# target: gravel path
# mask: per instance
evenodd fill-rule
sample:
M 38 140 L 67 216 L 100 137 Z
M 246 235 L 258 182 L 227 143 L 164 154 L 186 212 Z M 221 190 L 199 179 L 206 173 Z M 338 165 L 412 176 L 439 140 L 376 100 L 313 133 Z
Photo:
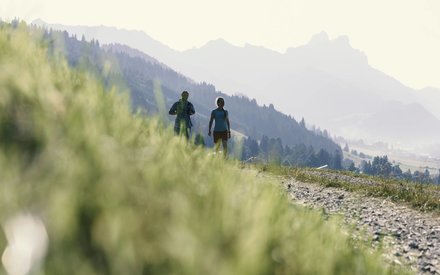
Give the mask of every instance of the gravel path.
M 355 225 L 358 236 L 365 236 L 359 232 L 367 232 L 371 237 L 373 247 L 382 243 L 390 254 L 385 255 L 390 261 L 396 264 L 408 263 L 419 274 L 440 274 L 440 217 L 418 211 L 403 205 L 396 204 L 388 200 L 369 197 L 356 193 L 352 193 L 338 188 L 323 187 L 317 184 L 303 183 L 292 179 L 284 183 L 289 194 L 296 202 L 316 208 L 321 208 L 326 213 L 343 215 L 344 221 L 351 225 Z

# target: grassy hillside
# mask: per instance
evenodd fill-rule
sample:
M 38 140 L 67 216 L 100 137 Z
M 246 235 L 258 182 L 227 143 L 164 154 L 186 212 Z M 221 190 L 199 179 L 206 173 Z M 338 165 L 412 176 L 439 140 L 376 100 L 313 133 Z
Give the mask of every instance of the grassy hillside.
M 350 240 L 335 221 L 324 221 L 318 213 L 307 211 L 291 205 L 276 183 L 258 176 L 255 172 L 239 169 L 236 164 L 223 161 L 200 148 L 195 148 L 160 125 L 157 120 L 132 115 L 127 99 L 114 91 L 104 91 L 102 85 L 83 72 L 71 71 L 62 59 L 48 63 L 45 51 L 35 37 L 31 38 L 25 27 L 15 28 L 2 23 L 0 31 L 0 222 L 3 226 L 11 218 L 25 213 L 41 220 L 47 231 L 49 242 L 48 251 L 37 274 L 344 274 L 390 274 L 394 271 L 383 265 L 376 253 L 352 246 Z M 0 251 L 13 241 L 0 234 Z M 18 268 L 26 268 L 26 262 L 18 262 Z M 4 256 L 3 263 L 10 264 Z

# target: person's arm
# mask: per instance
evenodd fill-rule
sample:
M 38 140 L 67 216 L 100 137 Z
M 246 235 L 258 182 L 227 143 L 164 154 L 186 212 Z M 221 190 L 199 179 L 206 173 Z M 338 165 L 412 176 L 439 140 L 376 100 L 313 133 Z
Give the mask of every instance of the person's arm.
M 209 129 L 208 136 L 211 136 L 211 131 L 212 125 L 214 118 L 214 112 L 211 112 L 211 115 L 209 123 Z
M 169 112 L 170 115 L 176 115 L 177 113 L 177 103 L 174 103 L 170 109 Z
M 191 103 L 189 103 L 189 115 L 194 115 L 195 114 L 195 110 L 193 104 Z
M 230 132 L 231 129 L 229 119 L 228 114 L 227 112 L 226 121 L 228 129 L 228 137 L 230 140 L 231 136 L 231 130 Z

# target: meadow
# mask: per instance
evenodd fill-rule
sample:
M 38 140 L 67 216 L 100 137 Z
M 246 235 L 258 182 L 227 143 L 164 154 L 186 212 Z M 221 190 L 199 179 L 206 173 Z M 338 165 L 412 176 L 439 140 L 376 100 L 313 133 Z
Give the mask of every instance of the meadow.
M 260 177 L 256 169 L 242 169 L 238 162 L 217 157 L 207 149 L 194 146 L 181 137 L 175 136 L 170 128 L 154 117 L 146 117 L 139 113 L 132 114 L 125 91 L 108 90 L 87 71 L 71 70 L 61 56 L 48 58 L 45 45 L 38 33 L 32 33 L 23 23 L 16 26 L 1 22 L 0 27 L 0 221 L 6 234 L 0 234 L 0 250 L 3 254 L 1 274 L 298 274 L 402 274 L 402 270 L 388 265 L 381 259 L 380 251 L 373 251 L 360 244 L 354 244 L 347 231 L 342 230 L 338 220 L 324 220 L 320 213 L 292 204 L 278 182 L 270 177 Z M 6 257 L 5 250 L 14 251 L 14 244 L 21 238 L 27 239 L 19 231 L 8 232 L 9 220 L 25 216 L 40 222 L 47 233 L 48 243 L 40 259 L 32 247 L 17 251 L 14 258 Z

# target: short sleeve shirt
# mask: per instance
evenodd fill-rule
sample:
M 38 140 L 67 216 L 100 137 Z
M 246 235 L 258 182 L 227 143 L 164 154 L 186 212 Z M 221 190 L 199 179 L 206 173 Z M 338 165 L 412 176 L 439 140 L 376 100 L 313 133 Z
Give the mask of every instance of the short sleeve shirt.
M 223 132 L 228 130 L 226 120 L 228 117 L 228 111 L 225 111 L 227 110 L 216 108 L 218 109 L 214 109 L 211 113 L 211 117 L 213 117 L 215 121 L 214 132 Z

